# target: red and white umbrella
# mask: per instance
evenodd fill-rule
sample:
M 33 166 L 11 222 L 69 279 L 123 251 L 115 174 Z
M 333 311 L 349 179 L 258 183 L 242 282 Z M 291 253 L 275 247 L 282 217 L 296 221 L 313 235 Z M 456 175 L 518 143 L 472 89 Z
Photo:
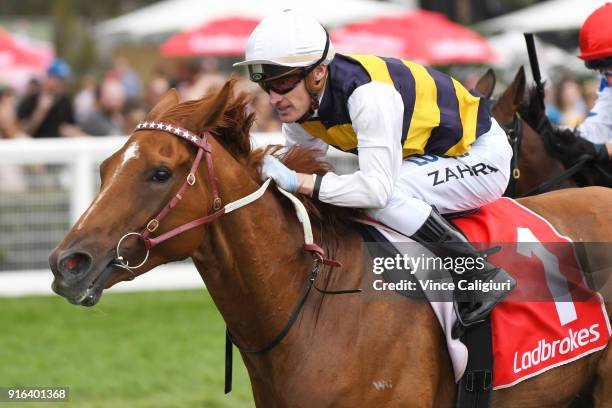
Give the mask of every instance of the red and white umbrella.
M 24 88 L 27 83 L 33 76 L 40 75 L 49 65 L 53 59 L 53 54 L 51 46 L 35 45 L 28 41 L 21 40 L 0 29 L 0 83 L 4 83 L 8 84 L 13 88 L 19 91 Z
M 50 50 L 41 48 L 35 47 L 23 41 L 19 40 L 0 28 L 0 70 L 28 69 L 41 70 L 46 68 L 52 60 L 53 55 Z
M 249 36 L 260 20 L 258 19 L 239 17 L 228 17 L 211 21 L 202 26 L 196 28 L 181 32 L 173 36 L 161 45 L 160 49 L 160 53 L 165 56 L 239 56 L 244 54 L 247 40 Z
M 382 56 L 403 58 L 427 64 L 473 63 L 492 63 L 498 60 L 494 50 L 481 35 L 461 25 L 452 22 L 443 15 L 438 13 L 420 10 L 411 12 L 349 24 L 331 33 L 331 37 L 336 49 L 343 52 L 366 53 Z

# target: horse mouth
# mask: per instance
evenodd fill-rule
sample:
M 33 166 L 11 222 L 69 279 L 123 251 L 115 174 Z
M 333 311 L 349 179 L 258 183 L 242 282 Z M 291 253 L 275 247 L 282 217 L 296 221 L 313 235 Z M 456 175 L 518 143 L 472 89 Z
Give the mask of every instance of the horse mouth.
M 112 275 L 116 267 L 110 262 L 85 290 L 72 296 L 65 296 L 68 301 L 73 304 L 82 306 L 91 307 L 97 304 L 101 297 L 109 277 Z

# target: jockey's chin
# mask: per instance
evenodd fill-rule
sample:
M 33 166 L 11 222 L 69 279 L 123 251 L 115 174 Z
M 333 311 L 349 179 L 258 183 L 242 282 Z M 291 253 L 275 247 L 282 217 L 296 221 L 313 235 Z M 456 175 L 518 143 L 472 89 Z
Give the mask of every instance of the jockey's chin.
M 280 107 L 275 108 L 281 122 L 286 123 L 291 123 L 295 122 L 304 115 L 300 113 L 292 106 L 288 106 L 283 108 L 278 108 Z

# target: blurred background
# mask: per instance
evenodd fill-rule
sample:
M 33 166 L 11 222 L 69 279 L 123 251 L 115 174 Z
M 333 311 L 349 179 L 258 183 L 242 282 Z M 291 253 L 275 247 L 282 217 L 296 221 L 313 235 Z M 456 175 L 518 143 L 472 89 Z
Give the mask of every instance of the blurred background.
M 237 384 L 231 396 L 223 396 L 223 323 L 194 268 L 188 263 L 161 267 L 134 281 L 114 287 L 93 310 L 78 308 L 51 294 L 47 256 L 94 197 L 99 186 L 98 164 L 125 143 L 126 136 L 169 88 L 176 88 L 183 100 L 195 99 L 221 86 L 231 74 L 239 76 L 240 89 L 251 94 L 250 107 L 256 116 L 253 134 L 257 144 L 282 143 L 280 123 L 268 103 L 268 96 L 231 67 L 242 56 L 248 35 L 263 17 L 286 8 L 305 9 L 326 26 L 338 51 L 367 53 L 405 58 L 446 71 L 471 88 L 490 66 L 498 77 L 496 92 L 502 91 L 522 64 L 531 78 L 522 32 L 536 32 L 538 54 L 546 86 L 547 113 L 554 123 L 573 128 L 583 120 L 594 102 L 599 82 L 577 57 L 579 27 L 590 13 L 606 2 L 591 0 L 394 0 L 313 0 L 309 1 L 251 0 L 5 0 L 0 3 L 0 326 L 0 386 L 71 386 L 71 406 L 216 407 L 252 405 L 247 378 L 241 362 L 237 360 Z M 355 167 L 354 159 L 333 150 L 330 155 L 340 173 Z

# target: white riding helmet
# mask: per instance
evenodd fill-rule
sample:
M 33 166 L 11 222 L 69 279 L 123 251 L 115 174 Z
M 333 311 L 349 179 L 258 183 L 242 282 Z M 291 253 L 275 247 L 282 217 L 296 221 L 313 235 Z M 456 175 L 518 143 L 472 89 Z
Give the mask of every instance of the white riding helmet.
M 287 72 L 287 68 L 308 67 L 321 64 L 329 64 L 335 55 L 335 51 L 327 32 L 313 17 L 293 10 L 287 10 L 266 18 L 260 22 L 251 34 L 247 42 L 245 60 L 233 66 L 248 66 L 250 79 L 256 82 L 279 76 Z

